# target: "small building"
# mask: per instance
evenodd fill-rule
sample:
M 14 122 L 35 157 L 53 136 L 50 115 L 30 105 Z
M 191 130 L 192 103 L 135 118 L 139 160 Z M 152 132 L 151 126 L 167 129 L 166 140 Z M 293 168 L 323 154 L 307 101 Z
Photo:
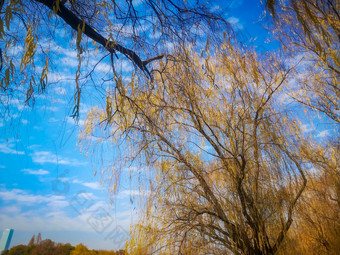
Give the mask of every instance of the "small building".
M 11 240 L 14 230 L 12 229 L 5 229 L 2 235 L 2 237 L 0 243 L 0 254 L 1 254 L 9 248 Z

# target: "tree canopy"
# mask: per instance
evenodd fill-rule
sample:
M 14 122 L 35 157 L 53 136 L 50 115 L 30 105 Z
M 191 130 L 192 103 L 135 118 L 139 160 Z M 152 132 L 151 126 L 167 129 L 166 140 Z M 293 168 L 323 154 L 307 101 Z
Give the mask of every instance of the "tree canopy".
M 49 239 L 41 240 L 41 234 L 39 233 L 36 239 L 34 234 L 28 245 L 19 245 L 15 246 L 1 254 L 6 255 L 24 255 L 22 254 L 29 255 L 78 255 L 76 254 L 84 255 L 88 254 L 89 255 L 123 255 L 125 254 L 124 250 L 115 251 L 95 250 L 89 250 L 85 245 L 81 244 L 76 245 L 75 247 L 68 243 L 65 244 L 61 243 L 56 243 Z M 40 239 L 38 238 L 40 235 Z

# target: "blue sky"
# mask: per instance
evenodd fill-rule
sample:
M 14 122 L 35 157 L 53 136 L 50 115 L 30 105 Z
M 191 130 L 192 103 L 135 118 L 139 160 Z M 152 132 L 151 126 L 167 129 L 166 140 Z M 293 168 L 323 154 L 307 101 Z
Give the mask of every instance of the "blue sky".
M 25 108 L 17 118 L 13 117 L 1 126 L 0 155 L 0 174 L 1 178 L 0 191 L 0 229 L 9 228 L 15 228 L 12 245 L 24 243 L 35 233 L 41 232 L 43 237 L 62 242 L 69 242 L 76 244 L 81 242 L 92 248 L 120 248 L 124 243 L 105 239 L 115 228 L 129 231 L 130 218 L 133 213 L 133 208 L 129 198 L 133 191 L 122 188 L 117 200 L 114 204 L 109 204 L 109 195 L 105 186 L 100 184 L 99 177 L 94 175 L 94 169 L 90 159 L 80 152 L 78 145 L 78 129 L 71 118 L 65 117 L 64 109 L 69 107 L 65 104 L 58 102 L 45 109 L 36 105 L 34 109 Z M 123 232 L 126 238 L 128 234 Z M 100 222 L 96 223 L 97 218 Z
M 82 98 L 80 117 L 77 123 L 71 118 L 74 88 L 75 73 L 78 63 L 74 42 L 66 39 L 68 31 L 57 34 L 57 41 L 42 40 L 41 43 L 51 48 L 52 68 L 49 74 L 50 85 L 46 93 L 37 97 L 33 108 L 24 105 L 22 97 L 8 99 L 5 105 L 1 106 L 0 133 L 0 229 L 11 228 L 15 229 L 11 246 L 28 243 L 32 235 L 41 232 L 43 239 L 49 238 L 57 242 L 69 242 L 74 245 L 81 243 L 96 249 L 115 249 L 122 248 L 128 236 L 130 225 L 138 219 L 136 205 L 131 197 L 141 195 L 129 182 L 129 172 L 123 169 L 121 178 L 120 191 L 113 203 L 110 203 L 110 194 L 107 190 L 107 184 L 100 184 L 101 170 L 109 163 L 112 155 L 119 153 L 109 144 L 103 143 L 102 145 L 85 150 L 78 142 L 79 130 L 83 126 L 86 113 L 93 106 L 101 102 L 101 98 L 91 97 Z M 270 33 L 263 29 L 261 1 L 234 1 L 225 15 L 238 31 L 243 32 L 245 39 L 256 38 L 254 45 L 264 48 L 275 47 L 275 42 L 269 45 L 265 43 Z M 97 81 L 112 74 L 107 58 L 97 66 L 95 74 Z M 119 65 L 121 69 L 130 72 L 134 68 L 125 60 L 121 60 Z M 103 55 L 91 53 L 89 66 L 96 64 Z M 90 86 L 83 89 L 88 96 L 95 92 Z M 310 132 L 314 127 L 306 123 L 306 132 Z M 13 48 L 13 53 L 22 52 L 21 47 Z

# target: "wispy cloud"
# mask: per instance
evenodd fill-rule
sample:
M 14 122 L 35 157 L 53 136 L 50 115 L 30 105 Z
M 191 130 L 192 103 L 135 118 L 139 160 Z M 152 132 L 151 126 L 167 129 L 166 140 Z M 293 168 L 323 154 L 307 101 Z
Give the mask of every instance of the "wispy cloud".
M 132 0 L 133 4 L 135 7 L 143 3 L 143 1 L 141 0 L 133 0 L 133 2 Z
M 14 148 L 15 147 L 14 143 L 10 142 L 1 142 L 0 145 L 0 152 L 4 153 L 5 154 L 14 154 L 23 155 L 24 153 L 24 151 L 20 151 Z
M 75 119 L 71 117 L 67 117 L 67 123 L 73 125 L 85 126 L 84 125 L 84 120 L 80 119 L 78 121 Z
M 83 215 L 78 216 L 73 218 L 68 216 L 62 212 L 58 211 L 59 212 L 52 212 L 48 214 L 42 215 L 31 215 L 34 213 L 17 213 L 13 216 L 11 216 L 0 214 L 0 222 L 6 222 L 6 224 L 17 230 L 26 231 L 36 231 L 38 228 L 40 232 L 47 231 L 58 231 L 73 230 L 89 232 L 95 232 L 88 223 L 87 225 Z
M 150 194 L 150 191 L 146 190 L 145 191 L 141 190 L 122 190 L 124 191 L 120 191 L 118 197 L 119 198 L 133 197 L 138 196 L 145 196 Z
M 1 212 L 4 214 L 12 214 L 12 215 L 20 212 L 21 211 L 19 206 L 11 205 L 13 206 L 9 206 L 3 207 L 1 208 Z
M 221 10 L 221 7 L 217 4 L 215 5 L 211 8 L 210 7 L 210 12 L 217 12 Z
M 131 211 L 126 212 L 127 217 L 122 220 L 116 221 L 115 217 L 112 217 L 113 221 L 103 233 L 99 234 L 94 227 L 89 222 L 95 216 L 89 213 L 87 214 L 82 214 L 75 217 L 71 217 L 62 212 L 53 212 L 47 215 L 35 215 L 24 213 L 15 213 L 15 208 L 7 208 L 13 211 L 13 213 L 0 212 L 0 227 L 5 228 L 9 226 L 14 229 L 19 233 L 22 231 L 33 233 L 41 232 L 44 239 L 47 231 L 49 235 L 57 234 L 58 238 L 62 238 L 60 241 L 65 243 L 68 242 L 74 245 L 85 242 L 88 247 L 92 249 L 105 249 L 109 250 L 114 249 L 116 250 L 124 248 L 125 242 L 129 237 L 128 233 L 131 221 Z M 117 229 L 117 225 L 125 231 L 114 231 Z M 13 240 L 13 244 L 15 245 L 19 244 L 17 240 Z M 111 233 L 116 236 L 110 238 L 109 233 Z M 25 238 L 21 243 L 28 241 Z M 19 235 L 14 239 L 20 239 Z M 117 234 L 122 235 L 117 238 Z M 100 221 L 98 225 L 102 224 Z
M 86 162 L 81 162 L 76 159 L 72 159 L 54 154 L 52 152 L 46 151 L 37 151 L 32 154 L 31 154 L 33 162 L 36 163 L 43 164 L 47 163 L 65 165 L 70 165 L 75 166 L 86 165 Z
M 128 231 L 131 220 L 131 216 L 133 212 L 129 209 L 121 210 L 113 215 L 109 212 L 113 209 L 108 204 L 103 201 L 95 201 L 97 198 L 91 193 L 80 193 L 75 196 L 79 199 L 70 200 L 63 196 L 56 196 L 51 194 L 45 195 L 36 195 L 24 190 L 16 189 L 8 190 L 4 189 L 0 189 L 0 201 L 4 199 L 5 203 L 0 210 L 0 229 L 10 226 L 18 231 L 46 232 L 47 231 L 73 231 L 73 233 L 90 235 L 89 239 L 98 238 L 103 238 L 103 235 L 98 235 L 99 231 L 105 231 L 105 236 L 114 232 L 118 223 L 120 227 L 126 230 L 126 240 L 128 237 Z M 100 247 L 102 248 L 107 246 L 112 248 L 112 240 L 107 240 L 108 243 Z M 113 248 L 117 249 L 124 245 L 124 240 L 120 243 L 113 244 L 119 246 Z M 77 243 L 81 241 L 77 239 L 73 240 L 72 239 L 68 242 Z M 89 199 L 89 203 L 83 204 L 85 199 Z M 105 225 L 101 222 L 97 221 L 104 220 Z M 90 246 L 90 241 L 86 241 Z M 71 214 L 68 212 L 74 212 Z
M 317 136 L 317 137 L 322 138 L 323 138 L 329 135 L 330 132 L 327 130 L 323 130 L 325 131 L 321 131 Z
M 55 93 L 58 95 L 66 95 L 66 89 L 63 87 L 56 87 L 52 90 L 54 90 L 54 94 Z
M 49 171 L 41 169 L 37 170 L 29 169 L 24 169 L 20 171 L 25 172 L 32 175 L 45 175 L 49 174 Z
M 80 213 L 78 217 L 73 218 L 66 215 L 65 207 L 71 206 L 70 209 L 72 209 L 71 200 L 66 199 L 66 197 L 49 194 L 47 195 L 36 195 L 24 190 L 18 189 L 6 190 L 8 189 L 0 189 L 0 199 L 8 203 L 13 203 L 1 208 L 0 214 L 0 222 L 13 223 L 9 225 L 16 229 L 28 228 L 31 224 L 33 228 L 37 229 L 37 226 L 33 223 L 36 222 L 42 229 L 40 230 L 66 230 L 75 226 L 70 226 L 70 222 L 77 223 L 77 230 L 87 231 L 91 230 L 91 225 L 82 226 L 95 210 L 106 207 L 104 201 L 98 201 L 92 204 L 91 207 L 87 207 L 85 211 Z M 82 193 L 93 199 L 96 197 L 91 193 Z M 8 220 L 8 219 L 17 218 L 17 221 Z M 23 225 L 18 223 L 23 221 L 27 223 Z M 38 213 L 36 208 L 40 208 Z M 25 209 L 22 211 L 23 205 Z M 52 224 L 53 220 L 56 224 Z M 32 221 L 29 224 L 29 219 Z M 77 194 L 78 197 L 81 194 Z M 44 224 L 50 226 L 44 226 Z
M 312 125 L 308 124 L 302 124 L 301 127 L 302 132 L 304 133 L 308 133 L 313 131 L 314 129 Z
M 49 73 L 48 76 L 48 81 L 52 83 L 63 82 L 73 80 L 75 80 L 75 75 L 73 74 L 69 74 L 53 73 Z
M 4 165 L 0 165 L 0 169 L 4 169 L 6 167 Z
M 58 107 L 52 106 L 44 106 L 40 107 L 40 110 L 43 110 L 55 112 L 58 111 Z
M 84 103 L 80 103 L 80 113 L 85 114 L 89 112 L 93 107 L 89 105 Z
M 99 183 L 93 182 L 85 182 L 81 184 L 84 185 L 86 187 L 93 189 L 103 189 L 103 188 Z
M 37 204 L 46 203 L 52 205 L 56 203 L 61 204 L 60 202 L 63 202 L 63 206 L 64 206 L 68 205 L 67 201 L 66 201 L 64 196 L 50 195 L 43 196 L 41 195 L 37 195 L 31 194 L 24 190 L 18 189 L 6 190 L 8 189 L 3 189 L 1 190 L 0 191 L 0 198 L 4 201 L 13 201 L 29 205 L 33 205 Z
M 243 25 L 241 24 L 239 19 L 235 17 L 229 17 L 227 20 L 233 27 L 235 30 L 243 30 Z
M 73 182 L 74 183 L 82 185 L 89 188 L 99 190 L 103 189 L 103 187 L 100 183 L 96 182 L 84 182 L 77 179 L 74 179 Z
M 26 109 L 30 108 L 26 105 L 24 100 L 20 100 L 17 98 L 7 98 L 9 99 L 5 99 L 5 105 L 8 105 L 12 107 L 16 108 L 20 111 L 21 111 L 25 108 Z M 10 117 L 13 118 L 13 116 Z

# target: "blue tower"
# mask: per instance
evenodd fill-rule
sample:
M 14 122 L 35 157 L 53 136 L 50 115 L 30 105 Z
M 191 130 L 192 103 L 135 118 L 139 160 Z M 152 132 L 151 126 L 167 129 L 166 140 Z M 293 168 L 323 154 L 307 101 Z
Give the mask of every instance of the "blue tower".
M 12 229 L 5 229 L 2 236 L 0 243 L 0 254 L 2 254 L 2 252 L 8 250 L 14 230 Z

